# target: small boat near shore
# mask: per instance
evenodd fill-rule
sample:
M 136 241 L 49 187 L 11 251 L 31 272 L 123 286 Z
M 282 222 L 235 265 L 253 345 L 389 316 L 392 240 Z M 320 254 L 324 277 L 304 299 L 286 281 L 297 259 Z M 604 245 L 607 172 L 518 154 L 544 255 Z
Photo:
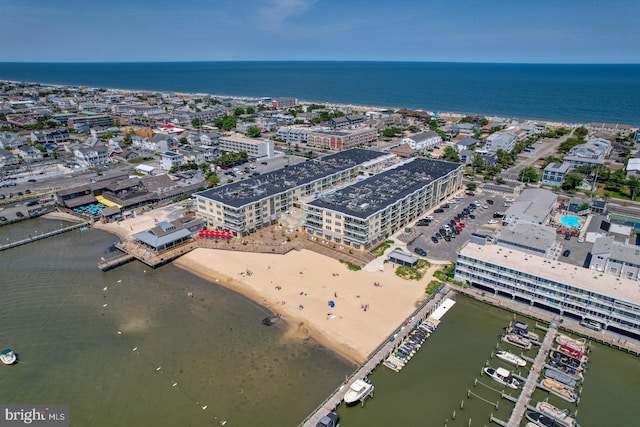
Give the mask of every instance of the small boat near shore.
M 556 343 L 560 345 L 565 345 L 584 353 L 586 349 L 586 339 L 582 338 L 574 338 L 564 334 L 558 334 L 555 338 Z
M 369 396 L 374 390 L 374 386 L 368 380 L 364 379 L 358 379 L 352 383 L 348 390 L 345 394 L 343 399 L 346 405 L 350 406 L 356 404 L 360 401 Z
M 550 378 L 544 378 L 540 383 L 540 385 L 549 390 L 553 394 L 571 403 L 575 403 L 578 397 L 576 393 L 571 389 L 565 386 L 557 381 Z
M 527 350 L 531 349 L 532 345 L 530 340 L 517 334 L 511 333 L 507 333 L 502 337 L 502 341 L 523 349 Z
M 492 368 L 491 366 L 483 368 L 483 371 L 489 376 L 497 382 L 506 386 L 513 389 L 517 389 L 519 387 L 519 383 L 511 374 L 511 372 L 506 369 L 502 368 Z
M 516 321 L 512 329 L 512 332 L 524 337 L 532 341 L 539 341 L 540 337 L 538 334 L 528 330 L 528 325 L 525 323 L 520 321 Z
M 570 388 L 575 388 L 577 383 L 575 379 L 570 375 L 564 373 L 554 369 L 545 369 L 544 374 L 545 378 L 549 378 L 554 380 Z
M 1 352 L 0 353 L 0 360 L 1 362 L 7 365 L 11 365 L 17 361 L 17 356 L 13 350 L 10 349 L 6 349 Z
M 562 427 L 562 426 L 549 417 L 543 414 L 538 413 L 534 411 L 527 411 L 525 415 L 526 419 L 533 423 L 537 426 L 542 427 Z
M 564 427 L 580 427 L 576 420 L 570 416 L 570 411 L 566 409 L 562 410 L 547 402 L 543 401 L 544 402 L 539 402 L 536 406 L 536 410 L 545 415 L 551 418 L 560 425 Z
M 500 351 L 496 353 L 496 357 L 506 362 L 519 367 L 525 367 L 527 362 L 521 357 L 517 355 L 507 351 Z

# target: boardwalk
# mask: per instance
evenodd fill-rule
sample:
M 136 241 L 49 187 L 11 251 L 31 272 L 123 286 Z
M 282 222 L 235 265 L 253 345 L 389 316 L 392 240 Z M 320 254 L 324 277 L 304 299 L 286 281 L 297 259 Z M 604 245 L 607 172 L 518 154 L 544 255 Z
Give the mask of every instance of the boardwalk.
M 524 416 L 529 401 L 535 389 L 539 377 L 545 364 L 545 358 L 552 346 L 557 332 L 557 327 L 552 323 L 548 330 L 536 357 L 522 390 L 509 419 L 506 425 L 508 427 L 517 427 Z
M 435 293 L 418 308 L 409 319 L 395 330 L 393 334 L 386 339 L 370 356 L 364 364 L 360 367 L 316 409 L 300 424 L 300 427 L 315 427 L 320 418 L 340 405 L 344 394 L 356 379 L 361 379 L 367 376 L 391 354 L 395 349 L 412 330 L 408 325 L 418 320 L 424 320 L 434 311 L 443 300 L 454 296 L 455 292 L 451 291 L 448 287 L 444 287 L 439 291 Z
M 14 248 L 51 237 L 84 227 L 89 226 L 90 222 L 83 222 L 85 223 L 76 224 L 60 229 L 30 237 L 29 238 L 7 244 L 0 247 L 0 251 L 2 251 Z

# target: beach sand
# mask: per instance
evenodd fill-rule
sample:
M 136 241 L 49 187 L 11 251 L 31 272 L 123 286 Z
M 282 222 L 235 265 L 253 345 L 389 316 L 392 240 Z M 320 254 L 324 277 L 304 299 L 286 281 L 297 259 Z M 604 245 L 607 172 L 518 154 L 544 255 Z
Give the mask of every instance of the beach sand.
M 174 261 L 175 265 L 212 282 L 229 288 L 242 294 L 282 316 L 289 326 L 288 336 L 301 339 L 310 337 L 356 363 L 362 363 L 378 345 L 409 317 L 424 294 L 425 287 L 432 278 L 433 266 L 421 281 L 411 281 L 402 279 L 395 275 L 395 270 L 391 264 L 385 264 L 384 271 L 351 271 L 338 261 L 310 251 L 293 251 L 285 255 L 245 253 L 200 248 Z M 329 301 L 334 301 L 335 307 L 329 307 Z
M 242 294 L 281 316 L 288 326 L 287 337 L 301 339 L 310 337 L 355 363 L 362 363 L 376 347 L 410 316 L 416 307 L 416 302 L 425 297 L 424 289 L 433 278 L 432 273 L 439 267 L 432 266 L 420 281 L 402 279 L 395 275 L 394 264 L 385 263 L 383 272 L 378 268 L 368 268 L 353 272 L 337 260 L 307 250 L 291 252 L 285 255 L 253 253 L 199 248 L 177 259 L 175 265 L 214 283 L 227 287 Z M 118 235 L 124 241 L 133 234 L 151 228 L 159 221 L 176 219 L 184 212 L 180 205 L 171 205 L 151 210 L 119 222 L 105 224 L 95 223 L 93 227 Z M 329 307 L 329 301 L 335 301 L 335 307 Z

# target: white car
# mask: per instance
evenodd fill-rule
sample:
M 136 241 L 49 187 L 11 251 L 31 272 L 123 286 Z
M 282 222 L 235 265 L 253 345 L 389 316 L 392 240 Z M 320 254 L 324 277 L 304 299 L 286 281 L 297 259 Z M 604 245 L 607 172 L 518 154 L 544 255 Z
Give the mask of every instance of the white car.
M 489 221 L 488 219 L 488 224 L 498 224 L 499 221 L 495 219 L 490 219 Z
M 489 206 L 485 204 L 486 205 L 482 205 L 482 208 L 485 209 L 489 209 Z

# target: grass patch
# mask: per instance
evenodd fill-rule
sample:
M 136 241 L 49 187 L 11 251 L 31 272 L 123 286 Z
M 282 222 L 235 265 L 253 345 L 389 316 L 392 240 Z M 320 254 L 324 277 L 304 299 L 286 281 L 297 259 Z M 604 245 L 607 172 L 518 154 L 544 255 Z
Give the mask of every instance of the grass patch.
M 399 266 L 394 270 L 397 276 L 407 280 L 421 280 L 424 276 L 425 272 L 430 268 L 431 264 L 425 260 L 421 259 L 417 262 L 415 267 L 403 266 Z
M 147 159 L 140 157 L 136 158 L 130 159 L 127 161 L 129 164 L 138 164 L 142 163 Z
M 391 247 L 391 245 L 395 242 L 392 240 L 387 240 L 380 245 L 378 246 L 370 252 L 375 258 L 382 256 L 387 249 Z
M 339 262 L 346 265 L 348 269 L 353 271 L 357 271 L 361 270 L 362 267 L 360 266 L 345 260 L 339 260 Z

